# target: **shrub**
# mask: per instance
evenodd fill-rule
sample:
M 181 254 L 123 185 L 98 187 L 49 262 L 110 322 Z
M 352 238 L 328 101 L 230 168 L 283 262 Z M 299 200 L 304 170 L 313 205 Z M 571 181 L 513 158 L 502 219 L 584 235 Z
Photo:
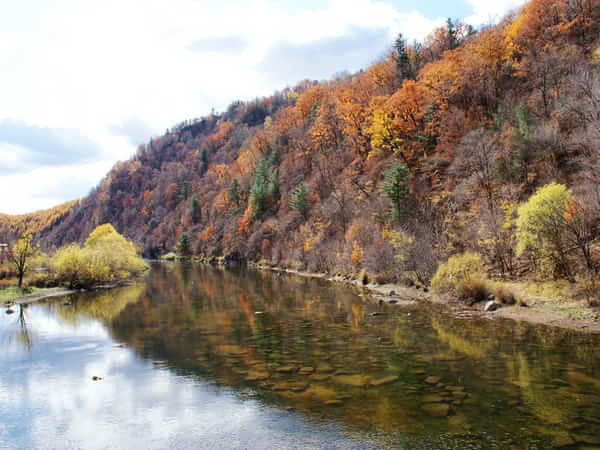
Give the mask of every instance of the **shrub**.
M 476 277 L 467 278 L 458 280 L 455 286 L 455 291 L 459 299 L 468 303 L 472 304 L 484 301 L 488 298 L 489 294 L 488 282 L 485 279 Z
M 368 274 L 365 269 L 362 269 L 359 273 L 357 277 L 357 281 L 358 281 L 363 285 L 368 285 L 370 280 Z
M 596 307 L 600 306 L 600 284 L 595 276 L 589 276 L 588 277 L 584 277 L 578 280 L 578 286 L 589 307 Z
M 571 246 L 580 242 L 577 223 L 576 204 L 572 192 L 562 184 L 551 183 L 540 188 L 518 209 L 517 230 L 517 255 L 521 255 L 527 250 L 535 258 L 538 271 L 545 275 L 564 276 L 569 279 L 573 278 L 568 255 Z
M 498 284 L 494 287 L 493 292 L 497 301 L 504 305 L 516 305 L 517 301 L 516 297 L 513 291 L 509 288 L 500 284 Z
M 49 273 L 41 273 L 31 276 L 27 282 L 28 286 L 33 286 L 39 288 L 44 288 L 53 287 L 57 285 L 57 281 L 54 275 Z
M 137 275 L 143 272 L 147 267 L 146 263 L 138 256 L 135 246 L 121 235 L 109 224 L 98 226 L 87 238 L 83 247 L 76 244 L 71 244 L 59 249 L 50 261 L 50 265 L 57 279 L 61 282 L 66 283 L 71 287 L 91 287 L 98 284 L 123 280 Z
M 432 291 L 437 294 L 447 293 L 455 291 L 459 282 L 463 280 L 474 279 L 478 279 L 485 280 L 486 278 L 483 272 L 482 257 L 477 253 L 469 252 L 455 255 L 449 258 L 447 262 L 439 266 L 431 282 Z

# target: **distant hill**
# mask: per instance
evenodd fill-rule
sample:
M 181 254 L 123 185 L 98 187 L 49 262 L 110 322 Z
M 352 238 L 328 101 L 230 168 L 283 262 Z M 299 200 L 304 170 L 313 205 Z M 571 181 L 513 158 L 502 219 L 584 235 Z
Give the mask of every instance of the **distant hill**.
M 14 215 L 0 214 L 0 241 L 5 242 L 13 240 L 17 236 L 25 232 L 31 232 L 38 235 L 39 238 L 43 238 L 45 234 L 50 232 L 53 228 L 59 225 L 61 221 L 65 218 L 78 203 L 78 200 L 73 200 L 49 209 L 20 215 Z

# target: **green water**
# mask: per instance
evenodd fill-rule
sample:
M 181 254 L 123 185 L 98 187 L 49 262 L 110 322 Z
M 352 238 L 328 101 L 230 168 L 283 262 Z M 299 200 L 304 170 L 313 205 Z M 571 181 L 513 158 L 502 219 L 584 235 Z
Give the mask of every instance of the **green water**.
M 0 448 L 386 448 L 423 449 L 600 449 L 600 338 L 589 335 L 509 321 L 482 319 L 458 319 L 425 305 L 378 305 L 358 290 L 320 280 L 248 270 L 224 270 L 193 264 L 155 264 L 145 283 L 119 290 L 71 296 L 72 305 L 63 305 L 64 299 L 31 306 L 22 314 L 4 315 L 0 323 L 5 350 L 0 356 L 0 414 L 8 418 L 0 428 Z M 87 424 L 100 441 L 73 432 L 75 419 Z M 59 408 L 45 400 L 56 385 L 72 387 L 61 391 Z M 45 428 L 33 431 L 41 416 L 46 420 Z M 131 442 L 131 433 L 138 433 L 136 442 Z M 90 382 L 92 374 L 104 379 Z M 181 395 L 180 404 L 171 403 Z

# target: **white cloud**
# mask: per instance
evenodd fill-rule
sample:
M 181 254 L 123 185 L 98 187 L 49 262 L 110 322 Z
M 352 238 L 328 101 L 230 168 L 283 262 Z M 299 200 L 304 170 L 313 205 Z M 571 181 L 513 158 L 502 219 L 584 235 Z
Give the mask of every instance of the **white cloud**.
M 466 22 L 471 24 L 478 25 L 494 23 L 501 19 L 507 12 L 517 9 L 523 5 L 528 0 L 467 0 L 473 10 L 473 14 L 466 18 Z

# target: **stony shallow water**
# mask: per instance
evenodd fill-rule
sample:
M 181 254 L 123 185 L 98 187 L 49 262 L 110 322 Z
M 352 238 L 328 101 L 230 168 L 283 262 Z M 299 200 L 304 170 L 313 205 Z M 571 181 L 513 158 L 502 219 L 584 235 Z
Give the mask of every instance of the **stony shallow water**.
M 247 270 L 224 270 L 193 264 L 155 264 L 145 283 L 123 289 L 71 296 L 67 306 L 64 298 L 14 309 L 14 314 L 0 313 L 0 449 L 507 449 L 600 449 L 600 337 L 500 320 L 458 319 L 426 306 L 380 306 L 364 297 L 355 289 L 318 280 Z

